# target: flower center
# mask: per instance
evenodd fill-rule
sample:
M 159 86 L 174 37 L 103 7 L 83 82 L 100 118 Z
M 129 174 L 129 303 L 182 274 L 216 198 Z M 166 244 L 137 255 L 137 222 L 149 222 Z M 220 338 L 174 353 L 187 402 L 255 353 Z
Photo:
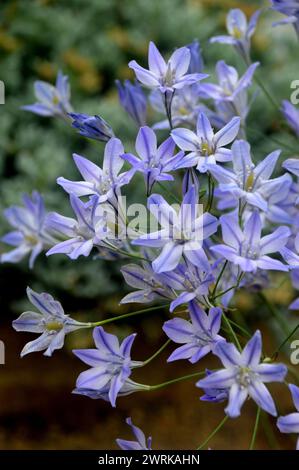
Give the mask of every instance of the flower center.
M 167 86 L 171 87 L 173 84 L 175 76 L 175 72 L 171 69 L 171 66 L 169 62 L 168 65 L 166 73 L 163 78 L 163 82 L 165 86 Z
M 237 27 L 235 26 L 233 29 L 232 34 L 235 39 L 241 39 L 243 35 L 241 30 Z
M 204 140 L 201 144 L 201 153 L 205 155 L 209 155 L 213 154 L 213 149 L 208 142 L 204 142 Z
M 52 321 L 54 322 L 49 322 L 45 325 L 47 330 L 50 331 L 59 331 L 63 328 L 63 324 L 57 321 Z
M 245 187 L 244 189 L 248 192 L 252 191 L 254 183 L 254 174 L 252 170 L 251 172 L 247 178 L 245 185 Z
M 247 388 L 252 382 L 254 378 L 254 374 L 255 375 L 250 368 L 246 367 L 239 367 L 238 373 L 237 374 L 236 379 L 239 385 L 243 388 Z

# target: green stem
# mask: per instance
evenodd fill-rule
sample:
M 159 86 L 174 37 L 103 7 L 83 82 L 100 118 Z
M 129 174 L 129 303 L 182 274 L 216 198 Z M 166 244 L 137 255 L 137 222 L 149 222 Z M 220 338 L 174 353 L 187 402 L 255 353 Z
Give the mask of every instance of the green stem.
M 237 328 L 242 332 L 248 337 L 251 338 L 252 336 L 253 335 L 249 333 L 246 329 L 242 327 L 232 320 L 230 319 L 227 320 L 231 323 L 231 324 Z
M 281 111 L 279 103 L 273 98 L 272 94 L 268 91 L 259 77 L 255 73 L 254 78 L 255 82 L 256 82 L 274 108 L 280 112 Z
M 149 386 L 149 390 L 151 391 L 160 389 L 172 384 L 182 381 L 187 380 L 204 375 L 205 375 L 205 371 L 201 371 L 203 372 L 199 372 L 183 376 L 164 382 L 160 384 Z
M 131 253 L 128 252 L 116 247 L 108 242 L 106 241 L 105 240 L 105 244 L 109 246 L 107 247 L 113 251 L 120 253 L 126 256 L 127 257 L 131 257 L 131 258 L 140 260 L 144 261 L 148 261 L 147 259 L 137 254 Z
M 290 333 L 289 329 L 288 324 L 284 318 L 280 314 L 268 299 L 263 292 L 259 292 L 259 296 L 262 301 L 267 307 L 269 311 L 274 317 L 279 325 L 286 335 L 289 335 Z
M 262 414 L 261 415 L 261 423 L 269 445 L 270 449 L 272 449 L 279 450 L 280 448 L 279 444 L 274 433 L 269 419 L 269 415 L 265 413 L 264 413 Z
M 208 212 L 210 211 L 213 203 L 214 196 L 214 192 L 215 186 L 214 182 L 210 173 L 208 173 L 208 194 L 207 205 L 205 211 Z
M 228 262 L 227 259 L 224 264 L 216 281 L 214 288 L 212 292 L 212 298 L 214 298 L 220 281 L 225 270 L 227 266 Z
M 165 187 L 160 181 L 157 181 L 157 184 L 165 191 L 168 196 L 173 198 L 178 204 L 181 204 L 181 202 L 178 197 L 171 192 L 166 188 Z
M 222 317 L 224 320 L 227 326 L 234 341 L 240 352 L 242 351 L 242 348 L 239 341 L 237 336 L 229 320 L 223 312 Z
M 157 306 L 132 312 L 114 317 L 110 318 L 97 322 L 91 322 L 88 326 L 93 327 L 99 326 L 110 323 L 115 321 L 120 320 L 144 313 L 145 313 L 157 310 L 162 309 L 169 306 L 169 304 L 165 304 L 163 305 Z
M 171 130 L 173 129 L 172 118 L 172 109 L 171 111 L 172 106 L 172 102 L 174 94 L 173 92 L 172 95 L 169 101 L 169 103 L 167 97 L 167 92 L 165 92 L 164 95 L 164 104 L 167 117 L 169 123 L 170 129 Z
M 265 134 L 247 125 L 247 130 L 250 130 L 248 131 L 256 134 L 269 140 L 272 140 L 273 142 L 274 143 L 280 147 L 283 147 L 293 153 L 297 153 L 296 152 L 293 147 L 273 137 L 268 135 L 265 138 Z
M 228 416 L 225 416 L 223 419 L 213 431 L 206 439 L 197 449 L 197 450 L 201 450 L 202 448 L 206 446 L 206 445 L 215 435 L 224 425 L 226 422 L 228 418 Z
M 285 339 L 276 350 L 273 354 L 272 357 L 275 358 L 283 347 L 295 333 L 299 328 L 299 324 L 297 324 L 297 325 Z
M 170 345 L 171 340 L 169 339 L 151 356 L 147 359 L 148 360 L 143 361 L 143 365 L 147 365 L 159 355 L 168 345 L 169 343 Z
M 261 408 L 259 407 L 258 406 L 257 411 L 256 418 L 253 433 L 250 444 L 249 450 L 253 450 L 254 448 L 255 443 L 258 429 L 260 416 Z

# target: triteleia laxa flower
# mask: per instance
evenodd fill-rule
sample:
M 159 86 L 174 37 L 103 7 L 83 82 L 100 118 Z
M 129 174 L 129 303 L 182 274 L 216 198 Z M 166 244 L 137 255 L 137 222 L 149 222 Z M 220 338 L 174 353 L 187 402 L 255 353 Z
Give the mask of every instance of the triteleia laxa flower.
M 85 137 L 92 139 L 106 142 L 110 140 L 114 135 L 113 131 L 111 127 L 104 119 L 97 115 L 91 116 L 85 114 L 79 113 L 69 113 L 70 117 L 73 119 L 72 126 L 78 130 L 79 134 Z
M 215 346 L 214 353 L 219 357 L 222 362 L 224 369 L 214 372 L 207 377 L 198 381 L 197 386 L 204 389 L 210 388 L 213 389 L 229 389 L 229 400 L 225 412 L 229 417 L 234 418 L 239 416 L 243 405 L 248 396 L 252 398 L 257 404 L 262 409 L 273 416 L 277 416 L 276 408 L 273 399 L 264 383 L 277 382 L 283 382 L 287 372 L 287 367 L 283 364 L 275 364 L 261 363 L 262 344 L 261 333 L 257 331 L 244 348 L 242 352 L 238 351 L 234 344 L 221 341 Z
M 206 83 L 201 84 L 201 92 L 205 93 L 207 97 L 211 98 L 221 103 L 221 101 L 234 103 L 240 93 L 248 88 L 251 84 L 254 73 L 259 64 L 258 62 L 250 65 L 242 77 L 239 77 L 238 71 L 233 67 L 228 65 L 222 60 L 216 63 L 216 72 L 218 80 L 218 84 Z
M 72 392 L 73 394 L 80 395 L 88 397 L 92 399 L 101 399 L 107 402 L 110 402 L 109 394 L 111 385 L 110 381 L 106 385 L 101 388 L 96 390 L 88 388 L 80 387 L 82 388 L 75 388 Z M 117 396 L 120 397 L 127 396 L 133 393 L 140 391 L 150 391 L 150 386 L 142 384 L 137 383 L 129 378 L 124 382 L 119 391 Z
M 109 384 L 109 390 L 108 394 L 111 405 L 115 407 L 118 394 L 126 381 L 131 374 L 131 369 L 135 367 L 140 367 L 143 363 L 139 361 L 132 361 L 130 355 L 133 342 L 137 334 L 133 334 L 124 339 L 120 346 L 118 338 L 114 335 L 106 333 L 102 327 L 96 327 L 93 332 L 94 343 L 97 349 L 91 349 L 73 350 L 74 354 L 86 364 L 92 367 L 81 373 L 78 378 L 76 384 L 77 389 L 88 389 L 100 392 Z
M 203 391 L 206 393 L 200 397 L 200 400 L 203 401 L 214 403 L 219 403 L 223 402 L 227 400 L 229 395 L 229 388 L 203 388 Z M 207 369 L 206 372 L 206 377 L 210 376 L 213 372 Z
M 135 145 L 137 156 L 130 153 L 126 153 L 122 155 L 123 159 L 129 162 L 133 170 L 141 172 L 144 176 L 147 192 L 149 195 L 156 181 L 173 181 L 174 177 L 168 173 L 170 172 L 188 165 L 188 159 L 184 159 L 184 152 L 181 151 L 174 155 L 175 147 L 175 141 L 170 137 L 163 142 L 158 148 L 157 143 L 157 138 L 154 131 L 150 128 L 146 126 L 140 128 L 137 136 Z
M 173 93 L 176 89 L 180 89 L 187 85 L 190 85 L 199 81 L 207 77 L 207 74 L 197 73 L 187 73 L 190 63 L 191 55 L 190 50 L 185 46 L 174 51 L 167 63 L 165 61 L 157 48 L 153 42 L 149 43 L 148 60 L 149 68 L 148 70 L 142 67 L 134 60 L 129 63 L 129 67 L 133 69 L 138 80 L 144 85 L 150 88 L 158 88 L 163 93 Z
M 64 190 L 70 194 L 74 194 L 79 197 L 96 194 L 99 199 L 99 204 L 108 200 L 116 204 L 120 187 L 129 183 L 134 173 L 132 170 L 119 174 L 125 162 L 120 156 L 124 154 L 124 149 L 120 140 L 116 138 L 112 138 L 108 142 L 105 147 L 103 165 L 103 169 L 87 159 L 77 154 L 73 156 L 75 163 L 84 180 L 76 182 L 60 177 L 56 181 Z
M 246 222 L 242 232 L 235 214 L 230 214 L 219 217 L 222 229 L 222 236 L 225 244 L 211 246 L 210 250 L 225 258 L 232 263 L 239 266 L 243 272 L 254 272 L 258 269 L 269 270 L 287 271 L 290 269 L 280 261 L 267 256 L 269 254 L 279 252 L 286 244 L 291 233 L 289 228 L 284 226 L 280 226 L 270 234 L 261 238 L 262 224 L 261 218 L 258 212 L 254 211 Z
M 281 433 L 292 433 L 299 434 L 299 387 L 289 383 L 289 388 L 291 392 L 294 404 L 297 411 L 289 414 L 285 416 L 280 416 L 277 421 L 277 425 Z M 296 449 L 299 450 L 299 436 L 297 442 Z
M 228 196 L 236 201 L 240 200 L 243 208 L 246 203 L 265 212 L 268 210 L 268 200 L 276 190 L 281 191 L 284 186 L 289 190 L 291 182 L 289 175 L 282 175 L 281 177 L 270 179 L 273 172 L 281 151 L 279 150 L 273 152 L 266 157 L 256 166 L 252 161 L 250 150 L 250 145 L 245 140 L 237 140 L 232 146 L 232 163 L 233 169 L 231 170 L 215 165 L 208 165 L 208 171 L 210 171 L 219 184 L 218 191 L 222 201 Z
M 163 329 L 167 336 L 173 341 L 182 345 L 175 350 L 168 358 L 168 363 L 180 359 L 188 359 L 192 363 L 196 362 L 213 350 L 218 341 L 225 340 L 218 334 L 221 324 L 222 309 L 215 307 L 211 308 L 208 315 L 194 300 L 189 303 L 189 311 L 191 322 L 182 318 L 174 318 L 164 323 Z
M 154 194 L 148 198 L 148 208 L 161 225 L 163 229 L 142 236 L 132 241 L 132 244 L 157 248 L 162 247 L 161 253 L 152 263 L 154 271 L 159 273 L 164 272 L 171 271 L 177 267 L 183 254 L 192 263 L 200 267 L 203 263 L 206 264 L 206 256 L 202 246 L 204 240 L 217 231 L 218 223 L 218 219 L 207 212 L 201 215 L 197 215 L 197 198 L 193 185 L 185 195 L 181 206 L 178 212 L 166 202 L 164 198 L 158 194 Z
M 63 347 L 65 335 L 78 329 L 82 328 L 86 328 L 88 324 L 79 322 L 65 315 L 62 305 L 57 301 L 48 293 L 42 293 L 38 294 L 28 287 L 27 292 L 28 299 L 40 312 L 27 311 L 21 314 L 19 318 L 13 321 L 12 325 L 15 330 L 42 334 L 37 339 L 26 344 L 21 353 L 21 357 L 30 353 L 45 350 L 44 355 L 51 356 L 54 351 Z
M 76 195 L 70 194 L 70 203 L 77 219 L 63 216 L 55 212 L 50 213 L 47 218 L 47 227 L 48 227 L 61 238 L 67 239 L 56 244 L 47 252 L 47 256 L 60 253 L 65 254 L 72 259 L 76 259 L 80 256 L 88 256 L 94 246 L 101 246 L 104 240 L 111 238 L 111 233 L 108 226 L 107 212 L 97 214 L 98 202 L 98 197 L 93 195 L 88 202 L 84 203 Z
M 203 296 L 207 295 L 209 291 L 209 287 L 215 280 L 209 261 L 207 257 L 202 256 L 201 259 L 200 267 L 196 266 L 187 259 L 180 263 L 175 270 L 169 273 L 166 273 L 172 280 L 175 275 L 175 283 L 172 284 L 173 289 L 181 293 L 171 302 L 169 310 L 172 312 L 179 306 L 192 300 L 196 299 L 199 301 L 203 301 Z
M 149 262 L 144 261 L 141 266 L 134 264 L 129 264 L 122 267 L 121 271 L 127 284 L 139 290 L 127 294 L 121 301 L 121 304 L 134 302 L 143 303 L 148 303 L 158 299 L 171 299 L 175 296 L 173 290 L 181 287 L 181 279 L 179 275 L 173 272 L 169 273 L 156 273 Z
M 4 211 L 4 215 L 10 224 L 15 230 L 8 233 L 1 238 L 1 241 L 16 248 L 9 252 L 1 254 L 0 260 L 3 262 L 17 263 L 30 253 L 29 263 L 29 267 L 32 268 L 37 257 L 42 251 L 48 249 L 58 241 L 46 225 L 46 220 L 47 214 L 45 210 L 43 198 L 37 191 L 33 191 L 31 198 L 28 194 L 23 196 L 23 202 L 24 206 L 11 206 Z
M 23 106 L 21 109 L 46 117 L 53 116 L 61 117 L 64 119 L 69 119 L 68 114 L 73 111 L 70 101 L 70 88 L 68 78 L 59 71 L 57 77 L 55 86 L 43 81 L 37 81 L 34 83 L 35 95 L 38 101 L 36 104 Z
M 252 16 L 248 23 L 246 16 L 242 10 L 238 9 L 231 9 L 227 15 L 226 24 L 227 30 L 229 35 L 223 36 L 217 36 L 210 39 L 210 42 L 215 43 L 219 43 L 233 45 L 236 49 L 239 54 L 243 57 L 246 63 L 250 63 L 250 44 L 251 38 L 255 31 L 258 19 L 260 15 L 261 11 L 257 10 Z
M 127 113 L 128 113 L 138 126 L 143 126 L 146 124 L 147 104 L 147 100 L 145 95 L 142 89 L 138 83 L 132 83 L 128 80 L 125 80 L 123 84 L 117 79 L 116 84 L 118 91 L 119 99 L 120 103 Z
M 124 450 L 151 450 L 152 440 L 151 436 L 146 439 L 146 438 L 143 432 L 140 428 L 136 426 L 132 423 L 132 419 L 130 417 L 126 419 L 126 423 L 130 426 L 134 436 L 136 440 L 135 441 L 131 441 L 122 439 L 116 439 L 116 442 L 121 449 Z
M 177 146 L 183 150 L 191 152 L 186 157 L 188 160 L 188 166 L 196 165 L 198 170 L 203 173 L 207 171 L 209 165 L 215 164 L 218 162 L 226 162 L 231 160 L 232 157 L 231 150 L 224 148 L 235 139 L 239 131 L 240 125 L 240 117 L 235 117 L 215 134 L 209 120 L 205 114 L 199 112 L 197 123 L 197 129 L 196 133 L 188 129 L 182 128 L 175 129 L 170 133 Z

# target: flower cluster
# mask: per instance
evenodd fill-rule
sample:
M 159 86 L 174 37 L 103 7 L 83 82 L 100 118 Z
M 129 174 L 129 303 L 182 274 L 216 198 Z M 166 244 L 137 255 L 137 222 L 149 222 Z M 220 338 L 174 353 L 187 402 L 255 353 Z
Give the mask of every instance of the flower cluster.
M 250 62 L 251 42 L 261 11 L 255 12 L 248 22 L 242 10 L 232 9 L 227 16 L 227 35 L 212 37 L 211 42 L 232 45 L 243 59 L 243 68 L 237 69 L 221 60 L 216 65 L 216 83 L 204 73 L 200 47 L 197 41 L 174 51 L 167 61 L 153 43 L 149 44 L 147 69 L 133 60 L 128 65 L 135 75 L 136 82 L 117 82 L 120 104 L 137 125 L 135 150 L 127 149 L 103 117 L 74 112 L 71 105 L 68 79 L 59 72 L 56 86 L 36 81 L 35 90 L 38 103 L 22 108 L 40 115 L 59 117 L 85 137 L 106 143 L 100 163 L 95 163 L 83 156 L 74 153 L 73 160 L 80 174 L 76 182 L 61 176 L 56 180 L 69 197 L 74 218 L 55 212 L 46 212 L 41 195 L 37 192 L 23 198 L 24 207 L 12 206 L 4 214 L 14 230 L 3 237 L 2 241 L 13 246 L 12 251 L 1 255 L 1 262 L 17 262 L 28 255 L 30 268 L 39 253 L 45 250 L 47 255 L 63 254 L 75 261 L 79 256 L 118 260 L 125 283 L 132 289 L 121 299 L 121 304 L 155 304 L 147 308 L 96 322 L 81 323 L 65 314 L 60 303 L 47 293 L 38 294 L 28 287 L 28 298 L 39 312 L 26 311 L 12 323 L 15 330 L 41 334 L 38 338 L 25 346 L 20 356 L 43 349 L 48 357 L 63 346 L 65 335 L 81 328 L 93 328 L 94 349 L 75 349 L 72 353 L 90 368 L 80 373 L 73 393 L 108 401 L 115 408 L 117 398 L 139 391 L 149 391 L 181 380 L 176 378 L 164 384 L 152 385 L 137 383 L 132 377 L 135 369 L 145 367 L 172 343 L 167 361 L 189 360 L 198 371 L 181 379 L 196 377 L 196 386 L 203 390 L 202 401 L 225 404 L 224 413 L 230 418 L 238 417 L 247 399 L 251 399 L 258 407 L 271 416 L 277 417 L 277 405 L 265 384 L 287 382 L 288 366 L 275 361 L 281 346 L 269 358 L 264 354 L 261 331 L 252 332 L 244 320 L 239 324 L 231 314 L 235 291 L 245 289 L 265 299 L 263 288 L 273 282 L 270 273 L 279 272 L 299 288 L 299 208 L 299 159 L 288 158 L 278 149 L 257 162 L 246 136 L 246 120 L 252 104 L 253 81 L 259 64 Z M 120 342 L 117 336 L 104 330 L 102 325 L 152 310 L 164 311 L 168 317 L 160 327 L 168 339 L 148 360 L 131 360 L 131 349 L 136 335 L 132 333 Z M 144 177 L 146 206 L 135 205 L 131 215 L 139 211 L 139 217 L 129 220 L 130 212 L 126 207 L 126 195 L 140 174 Z M 288 383 L 297 412 L 278 418 L 277 424 L 279 431 L 299 433 L 299 388 Z M 131 427 L 136 441 L 116 440 L 121 449 L 151 449 L 151 440 L 127 418 L 127 424 Z M 298 25 L 299 2 L 273 1 L 273 8 L 288 16 L 287 21 Z M 281 109 L 292 130 L 299 136 L 299 112 L 285 99 Z M 200 365 L 204 356 L 216 358 L 216 369 L 205 371 Z M 148 123 L 148 106 L 163 114 L 163 121 Z M 290 308 L 299 308 L 297 299 Z

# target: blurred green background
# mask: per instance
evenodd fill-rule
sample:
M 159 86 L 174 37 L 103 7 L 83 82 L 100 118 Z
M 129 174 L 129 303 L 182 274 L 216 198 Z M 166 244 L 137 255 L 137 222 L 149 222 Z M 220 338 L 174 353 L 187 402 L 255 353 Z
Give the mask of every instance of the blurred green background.
M 114 80 L 134 77 L 126 64 L 132 59 L 146 63 L 148 41 L 152 39 L 165 54 L 198 38 L 202 46 L 206 70 L 212 77 L 216 61 L 222 59 L 242 70 L 235 54 L 228 46 L 209 45 L 208 41 L 211 36 L 225 33 L 225 16 L 230 7 L 241 7 L 249 17 L 264 2 L 249 0 L 69 0 L 2 0 L 0 6 L 0 78 L 6 86 L 6 103 L 0 107 L 0 212 L 9 205 L 19 203 L 22 193 L 37 189 L 44 195 L 48 209 L 69 214 L 68 197 L 56 183 L 57 176 L 77 179 L 72 159 L 73 152 L 84 155 L 96 162 L 102 159 L 103 144 L 95 145 L 78 136 L 73 129 L 54 119 L 42 118 L 20 110 L 20 106 L 34 102 L 33 84 L 36 79 L 54 82 L 58 68 L 70 77 L 73 106 L 77 112 L 101 115 L 110 123 L 127 148 L 134 142 L 137 129 L 119 106 Z M 198 393 L 193 384 L 184 384 L 155 395 L 138 395 L 120 401 L 120 410 L 114 411 L 105 403 L 69 395 L 81 366 L 70 354 L 71 346 L 82 347 L 90 345 L 90 332 L 69 338 L 65 351 L 56 352 L 51 360 L 36 354 L 19 361 L 17 357 L 27 336 L 13 332 L 8 324 L 27 305 L 24 296 L 26 284 L 37 290 L 47 291 L 62 301 L 66 311 L 84 320 L 127 311 L 119 308 L 118 303 L 126 290 L 116 264 L 82 259 L 72 262 L 62 255 L 47 259 L 42 255 L 38 259 L 33 272 L 29 271 L 26 260 L 19 265 L 0 265 L 1 325 L 0 336 L 7 344 L 7 365 L 0 368 L 0 448 L 110 448 L 115 437 L 127 435 L 123 419 L 129 414 L 154 437 L 154 446 L 164 448 L 190 448 L 196 446 L 210 431 L 221 415 L 221 406 L 209 407 L 198 402 Z M 290 99 L 290 81 L 298 78 L 298 61 L 293 59 L 297 41 L 291 27 L 272 28 L 271 22 L 279 16 L 268 11 L 263 14 L 253 41 L 253 59 L 261 62 L 260 75 L 277 100 Z M 296 139 L 281 129 L 279 113 L 272 108 L 260 92 L 248 119 L 248 136 L 257 160 L 277 147 L 274 137 L 296 148 Z M 133 328 L 139 330 L 141 339 L 134 351 L 140 359 L 150 354 L 161 339 L 161 318 L 156 316 L 112 328 L 116 334 L 125 335 Z M 255 410 L 249 406 L 247 415 L 236 425 L 228 424 L 229 432 L 215 439 L 215 447 L 242 448 L 247 446 Z M 160 382 L 191 368 L 188 364 L 158 367 L 156 362 L 145 381 Z M 251 296 L 243 296 L 238 300 L 242 311 L 256 313 Z M 292 294 L 287 288 L 277 293 L 277 300 L 285 307 Z M 261 436 L 259 444 L 260 448 L 273 445 Z M 1 215 L 1 235 L 7 231 L 7 224 Z M 144 190 L 141 186 L 133 188 L 136 196 Z M 241 437 L 238 428 L 247 429 L 247 419 L 249 428 Z M 282 447 L 288 440 L 280 437 Z M 258 322 L 258 313 L 252 317 Z

